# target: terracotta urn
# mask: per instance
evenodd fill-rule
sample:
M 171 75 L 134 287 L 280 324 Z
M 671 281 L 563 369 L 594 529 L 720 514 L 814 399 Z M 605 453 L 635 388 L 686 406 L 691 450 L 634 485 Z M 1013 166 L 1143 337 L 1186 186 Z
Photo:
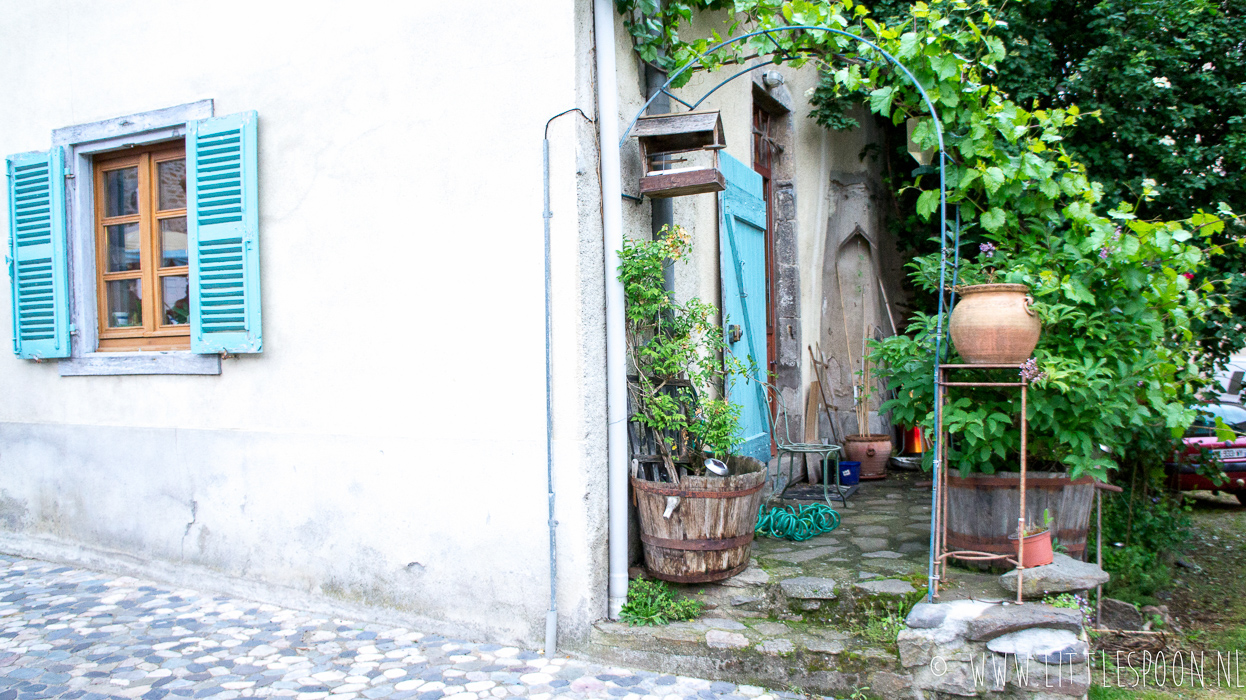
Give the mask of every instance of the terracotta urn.
M 952 340 L 957 352 L 965 362 L 972 364 L 992 364 L 1019 365 L 1030 358 L 1038 342 L 1041 331 L 1041 323 L 1030 306 L 1029 287 L 1019 284 L 984 284 L 958 288 L 959 298 L 951 315 L 950 328 Z
M 843 451 L 844 459 L 850 461 L 860 462 L 860 479 L 865 480 L 886 478 L 886 465 L 891 456 L 892 448 L 891 436 L 880 434 L 873 435 L 855 435 L 846 437 Z

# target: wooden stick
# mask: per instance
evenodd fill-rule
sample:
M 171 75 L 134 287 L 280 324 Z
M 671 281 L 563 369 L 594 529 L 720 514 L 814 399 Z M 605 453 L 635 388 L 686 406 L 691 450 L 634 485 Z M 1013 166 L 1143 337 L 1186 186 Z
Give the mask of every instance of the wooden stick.
M 816 344 L 818 349 L 818 356 L 822 362 L 814 361 L 815 370 L 819 375 L 819 389 L 822 400 L 823 407 L 831 427 L 832 435 L 832 439 L 841 445 L 843 442 L 839 435 L 835 419 L 830 407 L 830 403 L 826 395 L 827 390 L 824 370 L 827 368 L 827 362 L 825 356 L 820 349 L 820 344 Z M 812 348 L 810 348 L 810 353 L 812 357 Z

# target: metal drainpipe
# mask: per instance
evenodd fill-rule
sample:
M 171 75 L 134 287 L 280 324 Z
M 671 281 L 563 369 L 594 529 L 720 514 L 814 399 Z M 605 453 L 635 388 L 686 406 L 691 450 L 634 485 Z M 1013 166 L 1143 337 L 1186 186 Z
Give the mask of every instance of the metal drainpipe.
M 626 354 L 624 331 L 624 289 L 618 278 L 619 253 L 623 240 L 621 170 L 618 128 L 619 116 L 615 51 L 614 3 L 610 0 L 594 0 L 594 21 L 599 139 L 604 251 L 606 319 L 607 410 L 609 559 L 608 615 L 617 620 L 627 597 L 628 535 L 628 492 L 626 410 Z
M 591 123 L 591 119 L 578 108 L 572 108 L 550 118 L 545 125 L 543 145 L 544 261 L 545 375 L 547 484 L 549 553 L 549 607 L 546 618 L 545 652 L 546 658 L 553 658 L 556 650 L 557 630 L 557 610 L 556 595 L 557 589 L 555 496 L 553 470 L 552 438 L 553 432 L 552 397 L 552 316 L 551 309 L 552 287 L 551 260 L 551 221 L 553 214 L 550 208 L 550 170 L 548 128 L 555 119 L 572 112 L 577 112 Z

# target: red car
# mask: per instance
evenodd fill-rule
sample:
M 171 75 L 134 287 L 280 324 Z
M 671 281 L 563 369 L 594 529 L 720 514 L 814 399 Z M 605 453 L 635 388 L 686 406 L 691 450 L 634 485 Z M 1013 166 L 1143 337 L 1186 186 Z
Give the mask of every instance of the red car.
M 1246 505 L 1246 408 L 1238 404 L 1220 403 L 1201 406 L 1199 416 L 1184 437 L 1185 451 L 1175 462 L 1169 463 L 1170 485 L 1177 490 L 1206 490 L 1227 492 L 1235 496 L 1241 504 Z M 1203 450 L 1207 450 L 1213 457 L 1219 460 L 1227 480 L 1216 486 L 1209 477 L 1196 473 L 1196 468 L 1204 458 Z M 1215 420 L 1218 417 L 1237 434 L 1236 439 L 1229 442 L 1218 439 L 1215 430 Z

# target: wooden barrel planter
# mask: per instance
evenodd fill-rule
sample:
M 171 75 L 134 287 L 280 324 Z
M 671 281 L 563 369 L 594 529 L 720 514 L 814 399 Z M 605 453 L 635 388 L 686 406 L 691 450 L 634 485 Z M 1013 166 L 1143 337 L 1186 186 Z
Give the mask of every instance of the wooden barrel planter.
M 963 477 L 958 470 L 949 470 L 948 474 L 946 543 L 949 551 L 975 551 L 1011 555 L 1016 555 L 1016 541 L 1008 538 L 1016 531 L 1019 513 L 1019 473 L 975 474 Z M 1049 510 L 1053 519 L 1052 534 L 1070 557 L 1084 560 L 1095 487 L 1094 481 L 1090 476 L 1072 480 L 1060 473 L 1027 473 L 1026 516 L 1029 523 L 1041 524 L 1044 510 Z
M 697 583 L 721 580 L 738 574 L 748 567 L 752 540 L 766 475 L 764 466 L 760 461 L 745 457 L 728 460 L 731 471 L 728 477 L 705 476 L 685 476 L 678 484 L 650 481 L 632 476 L 631 481 L 640 527 L 640 536 L 647 570 L 657 578 L 678 583 Z M 668 518 L 663 517 L 669 495 L 682 499 Z

